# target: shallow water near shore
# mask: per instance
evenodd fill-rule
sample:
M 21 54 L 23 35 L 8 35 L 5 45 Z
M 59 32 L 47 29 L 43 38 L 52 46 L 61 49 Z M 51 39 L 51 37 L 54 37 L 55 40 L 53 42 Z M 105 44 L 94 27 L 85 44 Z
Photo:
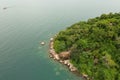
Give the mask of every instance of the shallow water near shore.
M 0 80 L 82 80 L 82 78 L 70 72 L 67 67 L 49 58 L 48 47 L 49 39 L 61 30 L 62 30 L 76 22 L 80 21 L 81 20 L 86 20 L 89 18 L 95 17 L 103 13 L 115 12 L 119 12 L 120 10 L 120 1 L 118 0 L 113 1 L 107 0 L 101 0 L 99 1 L 95 0 L 91 0 L 91 2 L 88 2 L 88 0 L 59 0 L 18 0 L 0 0 Z M 45 46 L 41 46 L 39 43 L 43 41 L 46 43 Z M 3 9 L 5 7 L 8 9 Z

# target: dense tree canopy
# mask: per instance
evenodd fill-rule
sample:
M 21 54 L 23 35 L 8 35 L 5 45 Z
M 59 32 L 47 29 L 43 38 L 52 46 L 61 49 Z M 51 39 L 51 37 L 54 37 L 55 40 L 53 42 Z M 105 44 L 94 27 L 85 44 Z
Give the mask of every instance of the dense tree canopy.
M 70 50 L 71 52 L 70 57 L 71 61 L 78 69 L 80 73 L 83 73 L 88 75 L 91 79 L 96 80 L 120 80 L 120 13 L 111 13 L 107 14 L 103 14 L 99 17 L 94 18 L 87 21 L 82 21 L 75 24 L 65 30 L 59 32 L 54 41 L 54 47 L 57 53 L 61 53 L 59 52 Z

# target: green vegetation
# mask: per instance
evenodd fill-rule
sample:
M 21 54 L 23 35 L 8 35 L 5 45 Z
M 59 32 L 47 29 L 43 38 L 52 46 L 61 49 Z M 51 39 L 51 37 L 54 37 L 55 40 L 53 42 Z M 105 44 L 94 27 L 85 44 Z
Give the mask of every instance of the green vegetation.
M 71 61 L 78 69 L 81 74 L 83 73 L 88 75 L 92 80 L 120 80 L 120 13 L 110 13 L 108 14 L 103 14 L 99 17 L 94 18 L 87 21 L 82 21 L 75 24 L 63 31 L 59 32 L 57 36 L 55 37 L 54 46 L 55 49 L 57 53 L 61 53 L 59 52 L 70 50 L 71 52 L 70 57 Z

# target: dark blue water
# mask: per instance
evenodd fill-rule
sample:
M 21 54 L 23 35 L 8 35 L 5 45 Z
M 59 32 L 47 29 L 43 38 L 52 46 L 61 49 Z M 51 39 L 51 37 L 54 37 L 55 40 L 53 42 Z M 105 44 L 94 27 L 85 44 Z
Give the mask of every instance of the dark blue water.
M 56 62 L 49 58 L 48 53 L 48 42 L 50 37 L 55 35 L 55 34 L 61 30 L 62 30 L 76 22 L 97 16 L 103 13 L 115 12 L 119 12 L 120 10 L 120 1 L 118 0 L 99 0 L 101 1 L 95 0 L 0 0 L 0 80 L 82 80 L 80 77 L 73 74 L 64 66 Z M 45 40 L 46 44 L 47 45 L 41 47 L 40 42 Z M 7 7 L 7 10 L 2 8 Z

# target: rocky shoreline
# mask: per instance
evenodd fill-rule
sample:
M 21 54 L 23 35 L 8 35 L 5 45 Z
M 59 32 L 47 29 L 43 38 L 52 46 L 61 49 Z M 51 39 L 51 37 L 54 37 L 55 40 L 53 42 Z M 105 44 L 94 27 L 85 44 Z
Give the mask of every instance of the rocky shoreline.
M 64 59 L 66 60 L 62 59 L 61 60 L 60 53 L 58 55 L 55 51 L 53 45 L 54 43 L 54 39 L 52 38 L 50 38 L 49 49 L 49 53 L 50 53 L 49 57 L 52 58 L 57 61 L 61 63 L 62 64 L 66 65 L 69 69 L 69 70 L 79 76 L 83 77 L 85 79 L 89 80 L 88 76 L 85 74 L 80 75 L 80 74 L 75 66 L 71 63 L 69 59 Z M 68 53 L 67 51 L 66 53 Z
M 53 38 L 51 38 L 50 41 L 49 48 L 50 58 L 54 58 L 52 59 L 56 60 L 61 63 L 67 66 L 71 72 L 73 72 L 77 71 L 77 68 L 72 65 L 74 64 L 71 64 L 69 59 L 65 60 L 60 58 L 59 54 L 56 53 L 53 47 L 54 42 L 53 44 Z

